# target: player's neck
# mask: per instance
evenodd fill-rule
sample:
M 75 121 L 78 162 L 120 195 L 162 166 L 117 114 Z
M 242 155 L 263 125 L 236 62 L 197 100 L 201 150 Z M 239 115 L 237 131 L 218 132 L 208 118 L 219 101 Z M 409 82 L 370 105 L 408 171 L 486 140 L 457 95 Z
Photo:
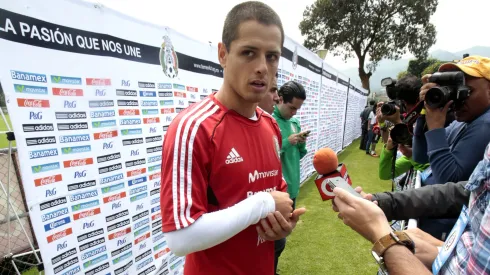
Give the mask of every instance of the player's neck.
M 258 103 L 251 103 L 246 101 L 230 88 L 223 85 L 219 91 L 215 94 L 215 98 L 228 109 L 234 110 L 239 114 L 247 118 L 250 118 L 254 116 Z

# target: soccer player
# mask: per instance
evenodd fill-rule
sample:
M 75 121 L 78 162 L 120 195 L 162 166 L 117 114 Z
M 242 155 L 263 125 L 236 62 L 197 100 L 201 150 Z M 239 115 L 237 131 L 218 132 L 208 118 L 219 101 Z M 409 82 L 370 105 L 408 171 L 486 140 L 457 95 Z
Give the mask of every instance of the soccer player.
M 274 106 L 278 104 L 279 103 L 279 99 L 277 85 L 277 74 L 276 74 L 269 88 L 269 92 L 265 95 L 259 103 L 258 106 L 263 110 L 272 115 L 274 110 Z
M 274 271 L 274 241 L 288 236 L 296 225 L 300 215 L 306 212 L 304 208 L 293 211 L 286 184 L 283 180 L 280 160 L 281 136 L 278 126 L 272 117 L 256 106 L 264 97 L 277 70 L 284 39 L 284 32 L 280 18 L 270 7 L 260 2 L 240 3 L 229 12 L 224 23 L 222 42 L 218 46 L 219 61 L 224 70 L 223 84 L 219 91 L 200 102 L 189 107 L 178 115 L 169 126 L 163 145 L 161 191 L 162 226 L 170 249 L 178 256 L 186 255 L 184 275 L 205 274 L 261 274 L 272 275 Z

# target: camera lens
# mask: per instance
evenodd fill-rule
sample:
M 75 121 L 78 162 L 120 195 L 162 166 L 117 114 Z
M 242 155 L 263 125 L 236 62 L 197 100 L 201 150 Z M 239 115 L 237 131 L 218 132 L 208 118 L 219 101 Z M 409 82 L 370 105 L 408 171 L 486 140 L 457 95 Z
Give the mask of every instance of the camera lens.
M 396 112 L 396 108 L 394 104 L 388 103 L 384 103 L 381 107 L 381 113 L 386 116 L 392 115 Z
M 402 144 L 406 145 L 411 143 L 411 141 L 412 137 L 406 124 L 398 124 L 393 127 L 393 128 L 390 133 L 390 136 L 393 141 L 398 144 Z
M 444 107 L 445 105 L 448 101 L 448 97 L 450 92 L 447 87 L 435 87 L 428 90 L 425 96 L 425 100 L 428 105 L 432 108 L 437 108 Z

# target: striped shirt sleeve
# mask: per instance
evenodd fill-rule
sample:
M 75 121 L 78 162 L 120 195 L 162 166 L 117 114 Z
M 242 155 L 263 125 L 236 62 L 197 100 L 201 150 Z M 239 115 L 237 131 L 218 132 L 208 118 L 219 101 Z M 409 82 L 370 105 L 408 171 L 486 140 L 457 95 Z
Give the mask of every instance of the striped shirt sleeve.
M 162 159 L 161 198 L 162 227 L 164 232 L 168 232 L 185 228 L 192 224 L 194 221 L 207 212 L 207 193 L 209 172 L 207 169 L 211 161 L 210 147 L 210 139 L 204 126 L 205 120 L 218 111 L 218 106 L 214 104 L 211 100 L 207 99 L 190 107 L 174 119 L 169 127 L 163 144 Z

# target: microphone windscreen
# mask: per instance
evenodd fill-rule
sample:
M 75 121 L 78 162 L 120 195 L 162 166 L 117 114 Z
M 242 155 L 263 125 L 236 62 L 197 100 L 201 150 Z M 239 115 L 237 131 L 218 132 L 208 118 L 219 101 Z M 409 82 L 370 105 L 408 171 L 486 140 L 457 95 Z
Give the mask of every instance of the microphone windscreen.
M 331 149 L 327 147 L 326 147 L 319 150 L 314 154 L 313 161 L 313 165 L 316 171 L 321 175 L 328 174 L 336 170 L 338 166 L 338 158 L 335 152 Z

